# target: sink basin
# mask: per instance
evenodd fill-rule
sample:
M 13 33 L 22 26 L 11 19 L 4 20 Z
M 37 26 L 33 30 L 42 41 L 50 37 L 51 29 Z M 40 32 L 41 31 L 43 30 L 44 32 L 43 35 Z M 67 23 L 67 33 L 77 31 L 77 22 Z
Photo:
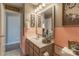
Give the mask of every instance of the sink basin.
M 41 41 L 45 44 L 47 44 L 51 42 L 52 41 L 44 39 Z
M 33 39 L 37 40 L 41 39 L 45 39 L 42 37 L 33 37 Z
M 36 36 L 30 36 L 26 38 L 28 38 L 28 40 L 29 40 L 38 47 L 41 48 L 53 43 L 53 40 L 51 43 L 47 44 L 43 43 L 42 40 L 46 39 L 43 37 L 39 37 L 39 38 Z

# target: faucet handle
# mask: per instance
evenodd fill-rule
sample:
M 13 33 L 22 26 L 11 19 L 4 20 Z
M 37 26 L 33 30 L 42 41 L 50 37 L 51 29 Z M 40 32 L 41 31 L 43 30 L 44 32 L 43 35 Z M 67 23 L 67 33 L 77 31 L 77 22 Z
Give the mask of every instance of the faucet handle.
M 43 36 L 41 34 L 37 34 L 38 39 L 40 36 Z

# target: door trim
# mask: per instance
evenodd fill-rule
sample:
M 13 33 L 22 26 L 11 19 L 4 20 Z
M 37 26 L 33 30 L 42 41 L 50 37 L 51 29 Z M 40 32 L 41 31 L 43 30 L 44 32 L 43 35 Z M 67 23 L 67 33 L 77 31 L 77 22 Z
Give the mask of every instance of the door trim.
M 2 33 L 0 34 L 1 35 L 1 39 L 0 40 L 2 41 L 0 43 L 1 43 L 1 46 L 0 47 L 1 49 L 0 49 L 0 55 L 4 56 L 5 55 L 5 40 L 6 40 L 6 37 L 5 37 L 6 35 L 5 34 L 6 34 L 5 28 L 7 27 L 4 25 L 4 22 L 6 24 L 6 21 L 4 21 L 6 19 L 5 13 L 6 11 L 5 11 L 6 9 L 5 9 L 5 5 L 1 3 L 0 5 L 0 8 L 1 8 L 1 24 L 3 25 L 1 26 L 1 31 Z M 21 14 L 20 16 L 21 16 L 21 18 L 22 19 L 20 24 L 22 24 L 20 25 L 21 27 L 20 27 L 21 29 L 20 30 L 21 32 L 20 32 L 21 34 L 20 35 L 21 35 L 20 46 L 21 46 L 21 41 L 22 41 L 23 33 L 24 32 L 24 11 L 22 11 L 22 13 L 21 12 L 16 12 L 16 13 L 20 13 Z M 20 52 L 22 52 L 21 50 Z M 7 11 L 8 11 L 8 10 Z M 23 14 L 22 14 L 23 13 Z

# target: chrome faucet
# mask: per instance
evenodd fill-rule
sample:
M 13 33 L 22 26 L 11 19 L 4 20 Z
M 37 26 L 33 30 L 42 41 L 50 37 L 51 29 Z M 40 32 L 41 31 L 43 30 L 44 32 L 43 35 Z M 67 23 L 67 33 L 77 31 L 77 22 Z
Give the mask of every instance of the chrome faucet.
M 40 34 L 37 34 L 37 38 L 41 38 L 39 37 L 43 35 Z

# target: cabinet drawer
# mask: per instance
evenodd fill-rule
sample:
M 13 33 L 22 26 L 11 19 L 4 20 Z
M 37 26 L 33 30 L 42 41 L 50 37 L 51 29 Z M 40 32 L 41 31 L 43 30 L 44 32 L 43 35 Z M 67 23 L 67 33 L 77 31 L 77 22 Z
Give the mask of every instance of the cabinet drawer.
M 54 49 L 53 45 L 50 45 L 41 49 L 41 55 L 42 55 L 46 52 L 48 52 L 51 57 L 54 53 L 53 50 L 54 50 L 53 47 Z
M 34 45 L 34 52 L 35 50 L 38 54 L 40 50 L 38 47 Z

